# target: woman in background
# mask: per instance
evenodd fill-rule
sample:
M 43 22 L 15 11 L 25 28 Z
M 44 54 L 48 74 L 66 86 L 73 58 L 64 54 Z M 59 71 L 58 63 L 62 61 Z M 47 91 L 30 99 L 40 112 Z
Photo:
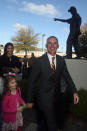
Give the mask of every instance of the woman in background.
M 22 66 L 21 62 L 20 62 L 18 57 L 14 55 L 13 54 L 14 48 L 13 44 L 9 42 L 9 43 L 6 44 L 4 48 L 4 54 L 0 56 L 0 76 L 2 76 L 3 77 L 6 73 L 11 72 L 17 73 L 21 72 L 21 68 Z

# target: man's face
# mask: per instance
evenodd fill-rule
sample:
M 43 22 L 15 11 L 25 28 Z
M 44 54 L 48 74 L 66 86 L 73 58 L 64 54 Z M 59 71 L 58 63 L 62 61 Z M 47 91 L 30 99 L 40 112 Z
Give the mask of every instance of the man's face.
M 59 48 L 59 46 L 56 39 L 54 38 L 50 38 L 47 43 L 47 49 L 49 54 L 53 56 L 56 54 L 57 48 Z

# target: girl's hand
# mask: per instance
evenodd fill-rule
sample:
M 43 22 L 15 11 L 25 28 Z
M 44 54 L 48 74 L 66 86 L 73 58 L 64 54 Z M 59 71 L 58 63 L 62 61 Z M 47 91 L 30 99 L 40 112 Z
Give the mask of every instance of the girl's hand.
M 21 106 L 17 108 L 17 112 L 18 111 L 22 112 L 23 110 L 23 108 Z
M 21 105 L 22 109 L 26 109 L 27 107 L 27 105 L 25 103 L 22 107 Z

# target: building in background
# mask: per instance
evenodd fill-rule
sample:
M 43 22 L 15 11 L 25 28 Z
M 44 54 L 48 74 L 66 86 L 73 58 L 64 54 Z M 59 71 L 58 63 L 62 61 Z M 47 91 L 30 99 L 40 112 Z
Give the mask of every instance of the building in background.
M 32 51 L 29 51 L 27 54 L 27 58 L 30 58 L 32 53 L 34 53 L 35 57 L 38 57 L 43 55 L 46 51 L 47 50 L 34 51 L 36 50 Z M 25 54 L 25 53 L 26 52 L 22 51 L 17 52 L 15 49 L 14 51 L 14 55 L 16 55 L 16 56 L 24 58 Z M 0 48 L 1 56 L 4 52 L 4 46 L 2 45 L 0 45 Z M 67 54 L 64 52 L 57 52 L 57 54 L 61 56 L 65 56 Z M 75 53 L 74 55 L 73 53 L 73 58 L 76 57 Z

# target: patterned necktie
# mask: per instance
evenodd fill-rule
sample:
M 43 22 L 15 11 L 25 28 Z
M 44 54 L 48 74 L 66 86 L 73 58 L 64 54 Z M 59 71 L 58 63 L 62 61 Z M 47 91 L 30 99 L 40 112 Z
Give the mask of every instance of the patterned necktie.
M 52 61 L 51 68 L 53 73 L 55 73 L 55 65 L 54 61 L 55 57 L 52 57 Z

